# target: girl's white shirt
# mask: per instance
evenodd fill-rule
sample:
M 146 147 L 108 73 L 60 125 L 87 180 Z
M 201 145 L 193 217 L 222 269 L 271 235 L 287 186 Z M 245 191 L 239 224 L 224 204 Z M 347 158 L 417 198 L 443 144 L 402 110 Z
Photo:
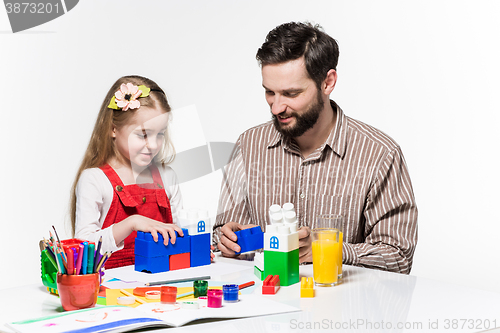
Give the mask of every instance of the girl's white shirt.
M 96 245 L 102 235 L 101 253 L 118 251 L 124 247 L 124 241 L 117 245 L 113 236 L 113 226 L 103 229 L 102 227 L 113 199 L 113 188 L 110 181 L 101 169 L 97 168 L 91 168 L 83 171 L 76 186 L 76 205 L 75 228 L 75 237 L 84 240 L 94 242 Z M 169 167 L 158 166 L 167 196 L 170 202 L 173 222 L 177 223 L 178 212 L 183 208 L 182 199 L 177 177 L 174 171 Z

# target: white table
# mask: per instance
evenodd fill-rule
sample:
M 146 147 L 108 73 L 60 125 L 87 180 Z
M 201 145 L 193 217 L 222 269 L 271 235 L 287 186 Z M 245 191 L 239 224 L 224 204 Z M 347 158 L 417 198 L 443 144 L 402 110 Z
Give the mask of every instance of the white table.
M 344 280 L 341 285 L 330 288 L 315 287 L 315 298 L 300 298 L 300 284 L 281 288 L 277 295 L 264 296 L 300 308 L 301 312 L 231 320 L 215 321 L 175 328 L 154 330 L 160 332 L 174 331 L 188 332 L 226 332 L 308 332 L 317 330 L 323 332 L 333 331 L 342 332 L 480 332 L 500 326 L 500 293 L 486 291 L 433 281 L 428 279 L 344 265 Z M 54 314 L 61 306 L 58 298 L 48 293 L 42 284 L 1 290 L 0 315 L 0 332 L 9 332 L 4 323 Z M 249 261 L 217 258 L 221 261 L 231 262 L 247 266 L 242 271 L 221 277 L 222 281 L 231 282 L 237 280 L 253 279 L 257 281 L 257 287 L 254 292 L 260 293 L 261 282 L 257 280 L 253 274 L 253 264 Z M 312 276 L 312 265 L 300 267 L 300 276 Z M 500 332 L 499 328 L 491 332 Z

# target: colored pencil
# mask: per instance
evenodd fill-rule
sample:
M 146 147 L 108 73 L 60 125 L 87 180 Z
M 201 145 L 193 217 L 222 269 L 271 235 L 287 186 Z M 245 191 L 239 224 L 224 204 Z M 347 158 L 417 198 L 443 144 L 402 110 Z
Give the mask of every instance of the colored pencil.
M 176 283 L 193 281 L 200 280 L 208 280 L 212 278 L 209 276 L 202 276 L 200 277 L 189 278 L 183 279 L 172 280 L 153 282 L 147 283 L 145 284 L 146 286 L 159 285 Z
M 101 236 L 98 242 L 97 248 L 95 253 L 94 262 L 94 272 L 97 272 L 97 267 L 98 263 L 100 260 L 100 252 L 102 241 L 102 236 Z
M 95 273 L 99 272 L 104 265 L 106 261 L 107 261 L 111 254 L 111 253 L 106 252 L 102 257 L 99 262 L 95 271 L 94 271 Z
M 253 281 L 252 281 L 239 285 L 239 290 L 249 287 L 255 284 L 255 282 Z

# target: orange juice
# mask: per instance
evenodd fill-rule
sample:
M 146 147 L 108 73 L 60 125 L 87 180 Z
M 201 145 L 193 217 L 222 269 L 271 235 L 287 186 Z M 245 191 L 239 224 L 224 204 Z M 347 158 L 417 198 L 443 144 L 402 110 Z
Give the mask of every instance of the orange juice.
M 339 244 L 333 235 L 320 235 L 320 239 L 314 240 L 312 244 L 313 264 L 313 272 L 314 280 L 317 285 L 333 285 L 337 283 L 338 275 L 338 252 Z
M 338 246 L 339 248 L 337 253 L 338 259 L 338 264 L 337 262 L 338 268 L 338 277 L 341 278 L 342 278 L 342 269 L 343 255 L 342 251 L 343 245 L 343 233 L 341 232 L 339 232 L 339 239 Z

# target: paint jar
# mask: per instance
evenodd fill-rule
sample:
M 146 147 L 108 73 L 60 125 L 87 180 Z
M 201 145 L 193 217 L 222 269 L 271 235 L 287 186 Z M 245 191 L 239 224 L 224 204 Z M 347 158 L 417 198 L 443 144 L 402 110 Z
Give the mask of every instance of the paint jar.
M 222 305 L 223 291 L 219 289 L 209 289 L 207 293 L 208 301 L 208 307 L 211 308 L 220 308 Z
M 177 293 L 177 287 L 167 286 L 161 286 L 161 299 L 160 299 L 162 304 L 172 304 L 176 303 Z
M 239 286 L 234 284 L 229 284 L 231 285 L 223 285 L 223 297 L 225 302 L 232 303 L 237 302 L 238 300 Z
M 193 281 L 194 297 L 197 298 L 201 296 L 207 296 L 208 285 L 208 281 L 201 280 Z
M 57 273 L 57 287 L 63 309 L 67 311 L 75 310 L 93 307 L 95 306 L 100 288 L 99 273 L 80 275 L 70 275 Z

